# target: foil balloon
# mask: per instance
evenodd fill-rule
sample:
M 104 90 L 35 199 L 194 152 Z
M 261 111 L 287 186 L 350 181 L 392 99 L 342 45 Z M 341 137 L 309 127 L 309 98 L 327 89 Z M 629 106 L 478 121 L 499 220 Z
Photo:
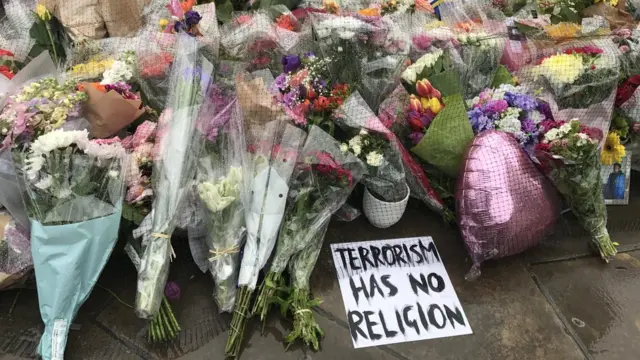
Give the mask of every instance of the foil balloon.
M 474 265 L 467 276 L 468 281 L 478 277 L 480 273 L 480 264 L 486 260 L 499 258 L 516 254 L 535 246 L 547 233 L 559 216 L 561 205 L 558 195 L 551 183 L 541 174 L 513 136 L 508 133 L 493 130 L 480 133 L 472 142 L 463 159 L 463 167 L 458 179 L 456 194 L 457 221 L 463 238 Z

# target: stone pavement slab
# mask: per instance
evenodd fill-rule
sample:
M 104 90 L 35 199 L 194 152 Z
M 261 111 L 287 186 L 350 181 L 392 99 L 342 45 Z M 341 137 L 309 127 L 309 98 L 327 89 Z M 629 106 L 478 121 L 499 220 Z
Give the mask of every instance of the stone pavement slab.
M 413 203 L 399 223 L 388 229 L 367 230 L 371 227 L 363 217 L 349 224 L 334 224 L 327 233 L 326 242 L 332 243 L 421 236 L 432 236 L 436 244 L 474 333 L 470 335 L 390 345 L 390 349 L 401 359 L 564 359 L 584 359 L 583 355 L 556 317 L 554 311 L 540 292 L 520 258 L 510 258 L 484 264 L 480 278 L 472 283 L 463 279 L 471 265 L 465 249 L 456 229 L 443 226 L 440 219 Z M 314 295 L 321 297 L 324 301 L 320 308 L 343 324 L 341 331 L 343 337 L 349 338 L 344 307 L 333 265 L 330 249 L 327 245 L 322 254 L 312 280 Z M 348 353 L 357 355 L 359 350 L 352 350 Z
M 587 350 L 591 359 L 640 359 L 640 251 L 619 254 L 610 264 L 605 264 L 597 257 L 582 258 L 571 261 L 550 263 L 533 266 L 532 270 L 537 277 L 544 291 L 548 293 L 561 316 L 578 338 L 579 344 Z

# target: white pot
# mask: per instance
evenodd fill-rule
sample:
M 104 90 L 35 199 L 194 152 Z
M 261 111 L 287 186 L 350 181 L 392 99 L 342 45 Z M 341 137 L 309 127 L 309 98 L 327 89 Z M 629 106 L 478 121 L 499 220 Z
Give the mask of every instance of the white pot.
M 387 228 L 397 223 L 401 218 L 405 211 L 410 195 L 409 187 L 407 185 L 407 194 L 405 198 L 397 202 L 387 202 L 380 200 L 371 194 L 365 186 L 365 191 L 363 201 L 363 212 L 371 224 L 379 228 Z

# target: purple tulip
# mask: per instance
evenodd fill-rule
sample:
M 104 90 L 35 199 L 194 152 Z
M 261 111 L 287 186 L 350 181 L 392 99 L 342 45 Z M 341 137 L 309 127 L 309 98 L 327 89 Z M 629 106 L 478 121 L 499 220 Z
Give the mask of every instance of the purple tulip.
M 191 10 L 190 10 L 186 12 L 185 17 L 186 23 L 190 26 L 196 25 L 200 22 L 202 18 L 200 14 L 198 12 Z

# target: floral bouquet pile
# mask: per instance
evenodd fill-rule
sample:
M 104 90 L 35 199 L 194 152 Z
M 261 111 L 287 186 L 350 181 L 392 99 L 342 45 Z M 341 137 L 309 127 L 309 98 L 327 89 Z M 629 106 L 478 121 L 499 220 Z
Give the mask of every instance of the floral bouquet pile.
M 483 31 L 478 30 L 461 33 L 458 37 L 460 62 L 458 65 L 460 74 L 461 82 L 464 86 L 464 90 L 463 94 L 465 99 L 472 98 L 481 92 L 483 89 L 491 86 L 500 67 L 500 59 L 502 58 L 504 46 L 504 40 L 500 38 Z
M 366 104 L 363 98 L 356 92 L 349 97 L 345 103 L 339 110 L 336 119 L 337 123 L 353 136 L 348 141 L 341 144 L 341 150 L 345 153 L 350 153 L 354 155 L 367 165 L 367 171 L 362 181 L 366 188 L 377 198 L 386 202 L 398 202 L 404 199 L 408 194 L 401 152 L 393 134 L 381 124 L 379 120 Z
M 157 124 L 150 121 L 145 121 L 137 127 L 134 134 L 129 136 L 122 140 L 122 145 L 129 154 L 129 166 L 125 183 L 126 191 L 123 208 L 123 217 L 128 220 L 139 225 L 145 217 L 150 213 L 154 194 L 151 182 L 154 157 L 155 137 Z
M 27 144 L 44 134 L 60 128 L 68 119 L 79 115 L 82 103 L 87 100 L 87 94 L 76 90 L 76 83 L 71 80 L 61 83 L 54 78 L 47 77 L 33 82 L 26 85 L 14 95 L 10 96 L 8 102 L 0 114 L 0 137 L 3 147 L 20 146 Z
M 581 23 L 582 19 L 582 11 L 594 3 L 596 1 L 590 0 L 538 0 L 538 7 L 543 14 L 548 14 L 551 16 L 551 20 L 554 24 L 562 22 Z
M 215 281 L 215 298 L 220 311 L 231 312 L 234 306 L 240 260 L 240 252 L 245 231 L 244 209 L 247 202 L 243 177 L 246 171 L 243 166 L 245 162 L 245 143 L 242 119 L 236 111 L 230 117 L 218 118 L 220 111 L 210 108 L 211 112 L 199 118 L 204 121 L 208 118 L 208 123 L 201 126 L 208 131 L 201 133 L 205 137 L 202 155 L 198 154 L 198 160 L 196 192 L 204 211 L 204 221 L 208 233 L 205 240 L 210 253 L 208 266 Z M 226 107 L 225 103 L 217 106 Z
M 161 19 L 159 24 L 161 27 L 163 32 L 168 33 L 185 33 L 191 36 L 201 36 L 198 25 L 202 19 L 200 14 L 192 9 L 196 2 L 196 0 L 186 0 L 181 2 L 178 0 L 170 0 L 167 6 L 171 16 L 171 21 L 167 19 Z
M 145 112 L 139 93 L 135 92 L 132 83 L 134 83 L 134 75 L 136 71 L 136 54 L 131 51 L 126 51 L 116 60 L 110 63 L 102 75 L 98 78 L 99 82 L 88 82 L 82 83 L 80 88 L 87 94 L 88 100 L 85 106 L 85 115 L 91 126 L 91 135 L 100 138 L 112 136 L 132 123 Z
M 364 172 L 363 164 L 354 156 L 341 151 L 339 143 L 318 127 L 312 126 L 293 174 L 287 202 L 287 208 L 277 241 L 275 254 L 268 272 L 260 287 L 252 312 L 259 315 L 262 321 L 266 321 L 266 317 L 272 304 L 277 303 L 281 308 L 283 315 L 290 311 L 294 320 L 294 328 L 285 340 L 290 343 L 300 339 L 317 351 L 319 347 L 319 338 L 323 333 L 314 318 L 312 308 L 321 301 L 310 297 L 309 278 L 317 260 L 331 216 L 343 205 Z M 290 285 L 285 283 L 284 273 L 288 266 L 291 277 Z
M 528 154 L 533 155 L 534 148 L 538 141 L 539 127 L 542 121 L 553 120 L 550 108 L 547 104 L 527 94 L 522 87 L 504 84 L 495 89 L 484 89 L 479 96 L 469 102 L 470 108 L 468 115 L 475 135 L 484 131 L 493 129 L 510 133 L 515 137 Z
M 225 349 L 227 356 L 237 357 L 241 348 L 247 317 L 250 312 L 250 302 L 257 283 L 260 270 L 265 266 L 271 255 L 284 214 L 290 179 L 295 166 L 299 151 L 303 144 L 306 133 L 298 128 L 283 121 L 275 120 L 265 124 L 249 126 L 247 132 L 247 149 L 250 155 L 243 178 L 245 194 L 249 195 L 245 207 L 245 224 L 247 231 L 246 242 L 244 246 L 238 281 L 238 287 L 229 335 Z M 251 116 L 250 112 L 244 116 Z
M 169 263 L 172 252 L 170 240 L 176 225 L 178 207 L 189 190 L 196 170 L 196 160 L 192 149 L 199 147 L 195 124 L 200 105 L 210 83 L 213 66 L 199 52 L 198 41 L 188 36 L 184 35 L 179 37 L 176 47 L 176 58 L 172 68 L 170 81 L 172 90 L 165 111 L 161 117 L 163 121 L 159 123 L 156 135 L 157 150 L 155 154 L 152 173 L 153 177 L 152 181 L 155 196 L 152 207 L 152 227 L 143 236 L 143 245 L 140 267 L 138 273 L 138 281 L 135 310 L 139 317 L 153 320 L 150 331 L 166 320 L 167 314 L 166 307 L 161 307 L 165 302 L 163 294 L 169 271 Z M 175 336 L 180 327 L 172 327 L 168 337 Z
M 602 189 L 600 152 L 599 147 L 603 134 L 599 129 L 585 126 L 576 118 L 568 122 L 547 120 L 541 123 L 540 130 L 540 141 L 535 148 L 536 156 L 544 171 L 564 197 L 581 224 L 589 234 L 601 257 L 607 262 L 615 256 L 617 252 L 615 244 L 611 242 L 606 226 L 607 222 L 607 214 Z
M 380 10 L 382 15 L 385 15 L 397 13 L 412 13 L 421 12 L 433 14 L 434 10 L 430 2 L 425 0 L 383 0 L 380 5 Z
M 423 13 L 418 13 L 413 15 L 412 19 L 411 40 L 411 55 L 412 59 L 416 59 L 427 53 L 449 48 L 459 46 L 456 34 L 452 29 L 443 26 L 443 23 Z
M 301 57 L 294 55 L 286 55 L 282 57 L 283 73 L 277 76 L 270 89 L 279 103 L 283 106 L 285 113 L 293 119 L 295 124 L 304 128 L 313 125 L 320 126 L 333 135 L 333 122 L 331 116 L 333 111 L 343 104 L 346 99 L 350 94 L 349 84 L 339 83 L 332 83 L 328 69 L 332 59 L 318 57 L 311 51 Z
M 253 14 L 243 13 L 235 15 L 234 19 L 222 27 L 221 32 L 226 35 L 221 38 L 221 43 L 223 51 L 229 56 L 234 59 L 245 61 L 249 63 L 248 71 L 252 71 L 269 68 L 276 63 L 277 55 L 279 50 L 278 45 L 277 38 L 271 18 L 265 13 L 258 13 Z
M 453 178 L 457 175 L 460 162 L 468 144 L 474 136 L 466 111 L 466 106 L 462 96 L 462 90 L 459 76 L 448 56 L 441 50 L 437 50 L 432 53 L 426 54 L 405 70 L 402 75 L 403 84 L 409 95 L 405 117 L 412 131 L 409 137 L 413 146 L 410 150 L 421 159 Z
M 577 109 L 583 109 L 595 104 L 603 103 L 615 93 L 619 73 L 616 58 L 608 54 L 601 48 L 594 46 L 585 46 L 569 48 L 560 53 L 542 59 L 534 70 L 536 76 L 542 85 L 550 91 L 557 105 L 559 110 L 570 108 Z
M 125 172 L 126 154 L 118 139 L 96 141 L 89 140 L 87 131 L 72 131 L 56 130 L 37 137 L 30 145 L 28 150 L 14 152 L 16 167 L 25 187 L 23 195 L 31 223 L 31 243 L 34 266 L 36 273 L 40 311 L 45 327 L 38 349 L 39 354 L 45 359 L 62 358 L 69 328 L 79 308 L 88 297 L 110 255 L 118 237 Z
M 311 21 L 308 21 L 307 17 L 296 17 L 285 5 L 277 5 L 265 10 L 270 14 L 275 26 L 274 29 L 276 41 L 280 49 L 285 53 L 295 53 L 304 51 L 309 49 L 309 44 L 313 41 L 312 34 Z

